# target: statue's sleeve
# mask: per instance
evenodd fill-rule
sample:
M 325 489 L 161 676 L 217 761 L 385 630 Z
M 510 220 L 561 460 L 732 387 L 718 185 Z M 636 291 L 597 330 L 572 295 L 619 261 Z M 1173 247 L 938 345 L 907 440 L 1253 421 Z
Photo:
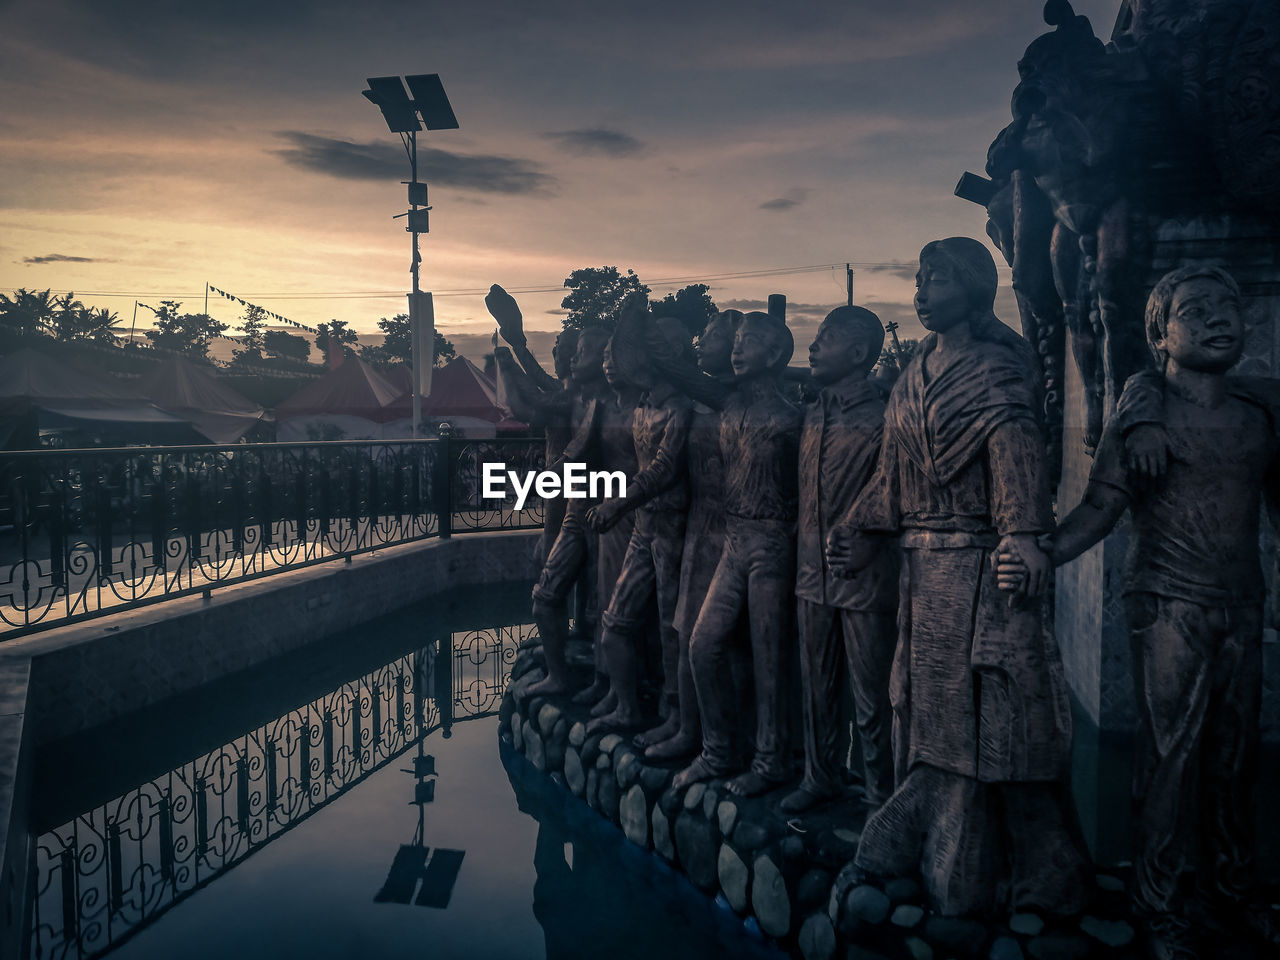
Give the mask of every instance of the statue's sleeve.
M 990 513 L 992 522 L 999 536 L 1014 534 L 1038 534 L 1051 531 L 1054 527 L 1048 483 L 1045 467 L 1045 453 L 1042 435 L 1034 421 L 1027 417 L 1019 417 L 1007 421 L 996 427 L 988 437 L 987 448 L 991 500 Z
M 1155 371 L 1143 370 L 1130 376 L 1126 382 L 1108 427 L 1115 430 L 1121 439 L 1138 426 L 1144 424 L 1164 424 L 1164 378 Z
M 593 463 L 598 457 L 597 445 L 593 442 L 597 434 L 596 425 L 600 415 L 600 399 L 592 400 L 578 431 L 561 453 L 558 463 L 577 462 Z
M 515 361 L 509 350 L 500 347 L 494 352 L 495 359 L 508 390 L 508 405 L 513 416 L 533 426 L 559 425 L 566 422 L 572 411 L 573 395 L 568 391 L 557 388 L 554 392 L 548 393 L 541 391 Z
M 537 390 L 549 393 L 559 392 L 561 388 L 559 380 L 554 376 L 546 372 L 528 348 L 526 340 L 511 345 L 526 375 Z
M 900 505 L 898 459 L 898 445 L 890 430 L 884 430 L 878 459 L 874 472 L 839 525 L 858 531 L 896 535 L 900 528 Z

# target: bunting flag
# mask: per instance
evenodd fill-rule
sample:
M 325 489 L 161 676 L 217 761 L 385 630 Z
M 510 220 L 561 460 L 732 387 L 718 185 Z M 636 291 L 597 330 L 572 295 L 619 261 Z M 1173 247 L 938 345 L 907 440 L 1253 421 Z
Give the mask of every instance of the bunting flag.
M 213 292 L 244 307 L 256 307 L 263 311 L 264 315 L 278 322 L 301 329 L 313 334 L 318 334 L 318 330 L 282 316 L 220 289 L 211 285 L 208 288 Z

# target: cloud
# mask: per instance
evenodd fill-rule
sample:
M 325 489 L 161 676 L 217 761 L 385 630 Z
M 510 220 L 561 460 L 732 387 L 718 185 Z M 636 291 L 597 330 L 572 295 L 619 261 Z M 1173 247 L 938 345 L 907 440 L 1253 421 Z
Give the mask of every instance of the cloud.
M 857 272 L 880 274 L 886 274 L 903 280 L 914 280 L 918 266 L 918 260 L 897 260 L 857 266 Z
M 21 261 L 25 264 L 36 264 L 59 263 L 65 262 L 72 263 L 83 263 L 106 262 L 93 258 L 74 256 L 54 253 L 50 255 L 26 257 Z
M 807 197 L 810 191 L 804 188 L 792 188 L 784 196 L 766 201 L 759 205 L 759 209 L 770 211 L 783 211 L 792 209 L 802 204 Z
M 602 128 L 585 128 L 573 130 L 543 133 L 544 138 L 554 141 L 563 151 L 582 156 L 594 156 L 623 157 L 636 155 L 644 150 L 644 143 L 630 135 L 619 131 Z
M 554 177 L 541 171 L 537 163 L 528 159 L 479 154 L 468 155 L 432 148 L 418 150 L 419 173 L 432 184 L 488 193 L 537 195 L 550 193 L 556 182 Z M 291 165 L 344 179 L 379 180 L 402 178 L 406 171 L 406 158 L 401 147 L 381 142 L 361 143 L 292 131 L 282 131 L 277 134 L 289 141 L 293 146 L 272 151 Z

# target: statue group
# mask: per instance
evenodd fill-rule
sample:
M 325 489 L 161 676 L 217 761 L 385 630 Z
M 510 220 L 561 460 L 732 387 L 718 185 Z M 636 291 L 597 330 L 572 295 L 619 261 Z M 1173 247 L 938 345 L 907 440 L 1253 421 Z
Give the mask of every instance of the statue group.
M 523 418 L 547 426 L 549 464 L 569 459 L 628 474 L 626 497 L 602 503 L 571 500 L 557 529 L 551 512 L 534 606 L 548 673 L 528 694 L 573 696 L 593 710 L 592 729 L 631 733 L 650 761 L 678 765 L 674 789 L 716 778 L 741 797 L 763 795 L 789 818 L 858 792 L 868 811 L 855 862 L 868 877 L 918 876 L 935 911 L 962 915 L 1021 909 L 1068 916 L 1085 908 L 1092 874 L 1067 787 L 1073 729 L 1062 657 L 1048 601 L 1055 570 L 1102 541 L 1127 511 L 1132 520 L 1124 581 L 1137 719 L 1131 897 L 1150 957 L 1189 960 L 1202 956 L 1190 912 L 1280 947 L 1280 919 L 1253 887 L 1265 589 L 1259 545 L 1261 506 L 1277 507 L 1280 391 L 1272 380 L 1231 373 L 1246 348 L 1245 307 L 1274 295 L 1280 162 L 1280 7 L 1252 0 L 1126 0 L 1116 40 L 1105 46 L 1065 0 L 1049 0 L 1044 17 L 1056 29 L 1033 42 L 1020 62 L 1011 123 L 994 141 L 985 178 L 967 175 L 956 192 L 987 207 L 989 236 L 1010 263 L 1023 335 L 996 318 L 997 268 L 985 245 L 968 237 L 932 241 L 920 251 L 915 308 L 928 334 L 887 395 L 869 375 L 882 350 L 885 330 L 872 312 L 848 305 L 829 313 L 809 348 L 809 386 L 799 392 L 787 370 L 795 344 L 782 317 L 724 311 L 696 337 L 634 301 L 610 333 L 591 328 L 557 344 L 557 377 L 543 375 L 525 349 L 517 304 L 496 286 L 487 302 L 511 348 L 496 355 Z M 1077 364 L 1088 478 L 1080 504 L 1053 502 L 1062 469 L 1067 344 Z M 578 634 L 593 640 L 595 679 L 583 690 L 565 656 L 573 584 L 596 598 L 575 610 Z M 1249 295 L 1224 268 L 1237 250 Z M 1194 128 L 1213 133 L 1203 144 L 1177 133 Z M 846 770 L 850 738 L 860 769 Z

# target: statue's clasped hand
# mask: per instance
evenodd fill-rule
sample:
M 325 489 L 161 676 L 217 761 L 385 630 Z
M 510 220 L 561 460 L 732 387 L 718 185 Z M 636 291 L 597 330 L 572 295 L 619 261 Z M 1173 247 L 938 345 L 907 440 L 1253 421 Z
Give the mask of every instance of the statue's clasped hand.
M 621 512 L 617 507 L 609 504 L 601 504 L 588 510 L 586 517 L 587 524 L 597 533 L 602 533 L 614 526 Z
M 826 542 L 826 561 L 828 567 L 834 575 L 843 579 L 852 579 L 875 559 L 878 545 L 876 538 L 847 527 L 837 526 L 829 531 Z
M 1052 570 L 1051 559 L 1036 536 L 1032 534 L 1008 534 L 1001 539 L 991 556 L 998 589 L 1009 593 L 1011 604 L 1019 599 L 1040 597 L 1047 587 Z

